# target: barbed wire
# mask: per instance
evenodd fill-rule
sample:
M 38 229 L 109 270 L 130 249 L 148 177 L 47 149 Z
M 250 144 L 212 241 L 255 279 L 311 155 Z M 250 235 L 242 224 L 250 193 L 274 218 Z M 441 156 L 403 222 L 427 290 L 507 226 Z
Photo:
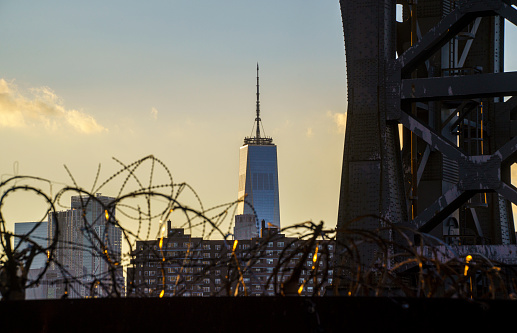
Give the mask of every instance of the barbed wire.
M 0 182 L 0 227 L 2 251 L 0 255 L 0 290 L 3 300 L 25 299 L 26 291 L 40 286 L 46 288 L 46 297 L 167 297 L 200 295 L 227 296 L 274 295 L 278 296 L 305 295 L 440 297 L 509 299 L 515 298 L 517 287 L 515 265 L 495 261 L 479 253 L 472 253 L 466 256 L 436 237 L 421 233 L 406 225 L 392 222 L 378 216 L 361 216 L 340 229 L 326 227 L 324 223 L 303 222 L 281 229 L 263 228 L 261 236 L 248 240 L 235 240 L 232 229 L 238 203 L 246 198 L 206 208 L 193 188 L 185 182 L 175 183 L 167 166 L 154 156 L 147 156 L 128 165 L 114 158 L 120 169 L 104 180 L 100 180 L 100 164 L 90 190 L 80 187 L 69 169 L 65 167 L 73 185 L 66 185 L 56 191 L 52 181 L 38 177 L 15 175 Z M 8 198 L 19 191 L 29 192 L 42 199 L 46 205 L 44 217 L 27 232 L 20 234 L 10 231 L 3 212 Z M 120 181 L 115 196 L 103 197 L 98 194 L 112 186 L 116 181 Z M 362 220 L 375 219 L 380 227 L 368 230 L 360 228 Z M 45 222 L 49 223 L 46 237 L 38 236 L 35 231 Z M 44 266 L 35 269 L 31 268 L 38 255 L 45 258 Z M 194 197 L 194 205 L 188 205 L 183 198 L 188 195 Z M 75 198 L 70 206 L 63 203 L 69 197 Z M 43 190 L 41 184 L 49 184 L 49 191 Z M 17 246 L 11 244 L 16 238 Z

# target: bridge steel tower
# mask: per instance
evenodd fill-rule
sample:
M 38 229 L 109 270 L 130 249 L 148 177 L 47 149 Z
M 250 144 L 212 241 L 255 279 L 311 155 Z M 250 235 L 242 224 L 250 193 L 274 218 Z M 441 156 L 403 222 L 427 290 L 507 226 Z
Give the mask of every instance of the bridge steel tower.
M 517 204 L 517 188 L 511 184 L 510 166 L 516 161 L 517 141 L 517 93 L 517 72 L 504 72 L 504 25 L 505 19 L 517 26 L 517 0 L 340 0 L 345 42 L 348 94 L 348 109 L 338 217 L 338 241 L 344 242 L 346 230 L 357 228 L 373 231 L 382 226 L 384 221 L 406 224 L 419 231 L 429 233 L 454 246 L 478 246 L 478 251 L 493 254 L 508 246 L 517 250 L 511 203 Z M 361 250 L 361 258 L 366 265 L 373 260 L 377 250 L 374 245 Z M 403 6 L 403 21 L 396 22 L 396 4 Z M 336 259 L 340 260 L 339 250 Z

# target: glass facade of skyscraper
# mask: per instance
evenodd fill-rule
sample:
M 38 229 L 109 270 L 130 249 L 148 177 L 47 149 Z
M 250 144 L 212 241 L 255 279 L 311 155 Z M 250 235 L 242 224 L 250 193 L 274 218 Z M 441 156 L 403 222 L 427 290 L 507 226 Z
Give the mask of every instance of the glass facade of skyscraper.
M 277 153 L 277 148 L 275 144 L 263 145 L 256 145 L 250 144 L 240 147 L 239 187 L 239 197 L 245 200 L 239 203 L 237 214 L 245 214 L 256 215 L 256 223 L 258 232 L 262 220 L 275 226 L 280 228 L 279 199 L 278 176 Z
M 51 283 L 48 294 L 50 298 L 60 298 L 66 291 L 69 298 L 109 296 L 116 281 L 119 292 L 123 290 L 123 272 L 120 264 L 122 247 L 122 230 L 115 223 L 115 206 L 111 204 L 115 198 L 98 195 L 92 196 L 71 196 L 71 209 L 49 215 L 49 235 L 51 239 L 55 232 L 55 228 L 59 226 L 59 236 L 54 261 L 60 265 L 53 264 L 47 277 Z
M 15 233 L 17 237 L 14 237 L 14 249 L 20 244 L 16 251 L 20 252 L 26 248 L 32 246 L 32 242 L 37 244 L 44 250 L 47 246 L 47 222 L 22 222 L 18 223 L 15 223 Z M 37 269 L 42 268 L 45 266 L 47 259 L 45 253 L 40 253 L 35 256 L 31 264 L 30 269 Z M 31 242 L 26 241 L 20 242 L 22 236 L 28 235 L 28 238 Z

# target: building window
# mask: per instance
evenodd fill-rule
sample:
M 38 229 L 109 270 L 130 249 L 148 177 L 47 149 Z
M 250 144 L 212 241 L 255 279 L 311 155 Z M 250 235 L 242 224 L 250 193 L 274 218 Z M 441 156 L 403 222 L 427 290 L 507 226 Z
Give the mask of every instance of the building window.
M 203 287 L 203 292 L 210 292 L 210 287 Z
M 282 247 L 283 249 L 284 245 L 284 242 L 277 242 L 277 247 Z
M 268 242 L 267 248 L 268 247 L 273 247 L 273 242 Z

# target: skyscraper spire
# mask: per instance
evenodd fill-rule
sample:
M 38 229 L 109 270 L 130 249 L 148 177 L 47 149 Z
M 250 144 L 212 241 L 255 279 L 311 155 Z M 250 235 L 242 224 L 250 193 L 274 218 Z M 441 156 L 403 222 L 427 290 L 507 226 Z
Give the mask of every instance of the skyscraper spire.
M 257 61 L 257 80 L 256 89 L 257 87 L 256 96 L 256 116 L 254 124 L 255 130 L 255 136 L 245 137 L 244 141 L 244 145 L 250 144 L 263 145 L 272 145 L 272 138 L 264 135 L 264 133 L 261 134 L 260 128 L 261 128 L 260 107 L 260 103 L 259 80 L 259 65 Z M 252 131 L 253 134 L 253 128 Z
M 257 62 L 256 103 L 256 115 L 250 136 L 244 138 L 244 145 L 240 147 L 239 160 L 239 183 L 237 212 L 235 219 L 234 236 L 236 240 L 253 238 L 260 236 L 261 226 L 265 224 L 274 228 L 280 229 L 277 150 L 272 138 L 265 135 L 265 131 L 261 124 L 260 111 L 259 70 L 259 65 Z
M 259 139 L 260 139 L 260 120 L 261 122 L 260 115 L 260 110 L 259 91 L 259 66 L 257 61 L 257 82 L 256 89 L 257 87 L 256 98 L 257 96 L 256 105 L 256 138 Z

